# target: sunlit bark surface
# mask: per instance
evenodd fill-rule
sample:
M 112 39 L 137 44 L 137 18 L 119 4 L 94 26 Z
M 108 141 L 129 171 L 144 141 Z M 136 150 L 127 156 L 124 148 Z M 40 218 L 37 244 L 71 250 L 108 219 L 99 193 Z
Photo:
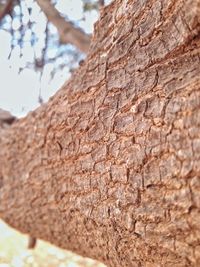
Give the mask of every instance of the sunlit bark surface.
M 200 266 L 200 39 L 200 0 L 136 0 L 122 1 L 116 0 L 103 11 L 99 22 L 95 26 L 95 32 L 87 59 L 71 78 L 49 102 L 3 131 L 0 138 L 0 216 L 12 226 L 32 236 L 47 240 L 58 246 L 101 261 L 112 267 Z

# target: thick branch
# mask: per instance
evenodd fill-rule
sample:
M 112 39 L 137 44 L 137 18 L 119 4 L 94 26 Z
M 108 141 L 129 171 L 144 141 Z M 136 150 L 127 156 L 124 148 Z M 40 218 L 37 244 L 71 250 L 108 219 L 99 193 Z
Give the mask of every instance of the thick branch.
M 71 22 L 65 20 L 55 8 L 52 3 L 48 0 L 37 0 L 37 2 L 41 9 L 44 13 L 49 21 L 57 28 L 60 37 L 60 41 L 63 43 L 69 43 L 75 46 L 81 51 L 85 53 L 87 53 L 89 49 L 90 41 L 91 37 L 85 33 L 80 29 L 75 27 Z
M 13 5 L 13 0 L 7 0 L 5 4 L 0 4 L 0 21 L 8 14 L 12 11 Z
M 99 0 L 98 3 L 99 1 L 99 6 L 100 8 L 104 6 L 105 2 L 104 4 L 104 0 Z
M 200 167 L 200 143 L 199 139 L 200 123 L 200 66 L 199 61 L 200 45 L 199 32 L 200 2 L 196 0 L 160 1 L 125 1 L 117 0 L 103 10 L 100 21 L 95 25 L 95 32 L 89 55 L 86 60 L 57 94 L 46 104 L 15 123 L 0 135 L 0 216 L 12 226 L 35 237 L 47 240 L 59 246 L 102 261 L 109 266 L 181 266 L 200 267 L 199 243 L 200 237 Z

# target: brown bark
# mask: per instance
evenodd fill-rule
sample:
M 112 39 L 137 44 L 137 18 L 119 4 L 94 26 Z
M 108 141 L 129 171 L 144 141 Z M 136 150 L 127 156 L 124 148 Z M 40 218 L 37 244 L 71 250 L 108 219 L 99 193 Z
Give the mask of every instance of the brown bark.
M 135 0 L 126 1 L 116 0 L 102 12 L 100 21 L 95 25 L 95 32 L 88 57 L 72 77 L 49 102 L 15 123 L 0 136 L 0 185 L 0 216 L 12 226 L 35 237 L 45 239 L 59 246 L 89 257 L 97 259 L 112 267 L 157 266 L 200 266 L 200 85 L 200 0 Z
M 28 249 L 34 249 L 36 245 L 37 241 L 37 239 L 35 237 L 29 236 L 28 243 Z
M 98 3 L 99 1 L 99 6 L 100 8 L 104 6 L 105 5 L 104 0 L 99 0 Z
M 0 108 L 0 129 L 5 128 L 5 126 L 11 125 L 15 120 L 16 118 L 12 115 L 11 114 L 11 113 Z
M 7 0 L 5 4 L 0 3 L 0 22 L 6 15 L 11 13 L 13 8 L 14 2 L 13 0 Z
M 47 18 L 49 22 L 50 22 L 57 28 L 59 35 L 61 43 L 69 43 L 76 46 L 79 50 L 85 53 L 87 53 L 88 52 L 91 39 L 91 37 L 80 29 L 74 26 L 70 21 L 66 21 L 55 8 L 52 3 L 48 0 L 36 0 L 42 11 L 43 11 Z

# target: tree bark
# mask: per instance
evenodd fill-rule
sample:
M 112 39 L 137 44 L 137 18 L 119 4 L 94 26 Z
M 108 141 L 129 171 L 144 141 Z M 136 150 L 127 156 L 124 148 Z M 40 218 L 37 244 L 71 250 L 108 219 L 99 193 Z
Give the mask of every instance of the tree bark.
M 11 13 L 14 5 L 14 1 L 12 0 L 8 0 L 4 3 L 0 3 L 0 22 L 6 15 Z
M 49 102 L 3 131 L 0 137 L 0 216 L 12 226 L 35 237 L 47 240 L 58 246 L 101 261 L 112 267 L 171 266 L 200 266 L 200 104 L 200 0 L 133 0 L 127 1 L 116 0 L 104 8 L 99 21 L 95 26 L 95 31 L 88 56 L 83 65 L 75 71 L 72 77 Z
M 99 7 L 101 7 L 99 8 L 104 7 L 105 3 L 104 4 L 104 0 L 99 0 L 98 3 L 99 1 Z
M 4 128 L 6 125 L 10 125 L 17 119 L 12 115 L 11 114 L 11 113 L 0 108 L 0 128 Z
M 59 34 L 60 40 L 61 43 L 65 43 L 69 44 L 69 43 L 75 46 L 81 51 L 85 53 L 87 53 L 88 52 L 91 39 L 91 36 L 85 33 L 80 29 L 74 26 L 70 21 L 66 21 L 55 8 L 52 3 L 48 0 L 36 0 L 41 9 L 47 17 L 48 21 L 52 23 L 57 29 Z

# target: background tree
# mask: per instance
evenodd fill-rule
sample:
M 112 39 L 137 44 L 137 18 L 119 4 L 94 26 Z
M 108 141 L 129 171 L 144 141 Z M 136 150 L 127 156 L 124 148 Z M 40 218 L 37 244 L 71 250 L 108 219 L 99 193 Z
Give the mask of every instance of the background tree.
M 49 241 L 59 246 L 104 262 L 109 266 L 199 266 L 200 262 L 199 246 L 200 238 L 200 201 L 199 196 L 200 184 L 200 143 L 199 139 L 200 75 L 199 53 L 200 45 L 200 0 L 162 1 L 116 1 L 104 8 L 99 21 L 95 25 L 95 30 L 87 58 L 49 102 L 3 131 L 0 137 L 0 175 L 1 179 L 0 198 L 0 216 L 14 227 L 22 231 Z
M 53 67 L 50 74 L 53 79 L 55 72 L 64 68 L 67 70 L 72 71 L 77 67 L 79 62 L 84 59 L 89 48 L 91 36 L 91 29 L 86 29 L 89 32 L 85 32 L 86 25 L 88 20 L 97 17 L 99 10 L 104 5 L 104 1 L 86 0 L 76 2 L 76 4 L 82 4 L 82 18 L 76 21 L 71 21 L 67 14 L 64 14 L 61 9 L 65 5 L 70 5 L 70 1 L 62 1 L 38 0 L 39 1 L 30 0 L 26 1 L 22 0 L 2 0 L 0 8 L 0 29 L 10 33 L 11 37 L 11 46 L 9 58 L 17 57 L 16 56 L 15 50 L 20 49 L 20 52 L 18 56 L 22 62 L 19 68 L 19 73 L 26 68 L 34 69 L 35 71 L 40 73 L 40 80 L 41 80 L 47 64 L 51 64 Z M 41 104 L 43 102 L 43 98 L 40 89 L 38 99 Z M 81 8 L 77 7 L 79 11 Z M 27 52 L 29 55 L 27 58 Z

